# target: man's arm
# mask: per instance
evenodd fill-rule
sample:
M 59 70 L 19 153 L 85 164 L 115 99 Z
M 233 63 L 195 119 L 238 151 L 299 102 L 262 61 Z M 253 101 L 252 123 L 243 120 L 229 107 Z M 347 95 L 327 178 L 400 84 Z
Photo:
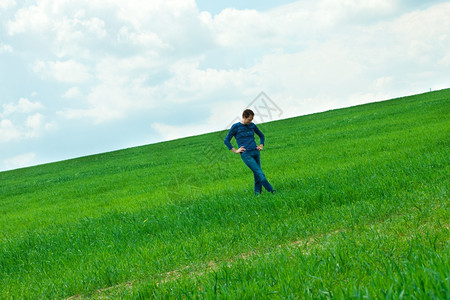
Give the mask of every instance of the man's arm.
M 260 145 L 256 148 L 260 151 L 262 151 L 264 146 L 265 141 L 265 137 L 263 133 L 259 130 L 259 129 L 255 124 L 255 126 L 254 130 L 256 134 L 260 137 Z
M 237 128 L 234 124 L 230 129 L 227 135 L 224 140 L 224 144 L 226 145 L 229 150 L 233 150 L 231 149 L 237 150 L 232 146 L 231 141 L 231 140 L 235 135 L 237 131 Z

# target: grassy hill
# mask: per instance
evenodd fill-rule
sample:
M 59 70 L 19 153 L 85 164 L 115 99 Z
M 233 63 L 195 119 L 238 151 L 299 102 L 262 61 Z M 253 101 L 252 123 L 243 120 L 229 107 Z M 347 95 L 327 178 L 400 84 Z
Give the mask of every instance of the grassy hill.
M 227 150 L 223 143 L 224 131 L 55 163 L 0 173 L 0 298 L 99 298 L 106 297 L 132 299 L 141 298 L 372 298 L 450 298 L 449 196 L 450 89 L 278 121 L 259 124 L 267 139 L 262 156 L 263 169 L 278 193 L 274 195 L 265 193 L 258 197 L 253 196 L 253 176 L 237 155 Z

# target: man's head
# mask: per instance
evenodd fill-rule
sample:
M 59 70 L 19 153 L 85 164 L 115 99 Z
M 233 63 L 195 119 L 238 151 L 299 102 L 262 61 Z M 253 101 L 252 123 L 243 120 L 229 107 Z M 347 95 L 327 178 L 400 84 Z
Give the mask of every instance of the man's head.
M 242 123 L 246 125 L 250 124 L 252 121 L 254 117 L 254 112 L 252 110 L 248 109 L 247 109 L 243 111 L 242 118 Z

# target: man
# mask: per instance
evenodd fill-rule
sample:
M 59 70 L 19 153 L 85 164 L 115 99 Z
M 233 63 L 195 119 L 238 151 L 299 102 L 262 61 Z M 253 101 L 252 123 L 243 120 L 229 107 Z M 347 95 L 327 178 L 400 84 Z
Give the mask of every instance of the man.
M 224 141 L 225 145 L 232 151 L 237 154 L 240 153 L 241 157 L 244 162 L 251 170 L 254 174 L 255 190 L 255 195 L 261 194 L 263 185 L 268 192 L 275 193 L 273 188 L 266 178 L 261 168 L 260 153 L 263 150 L 265 139 L 264 135 L 252 121 L 254 117 L 254 112 L 249 109 L 245 109 L 242 115 L 242 121 L 233 124 L 229 131 L 229 132 Z M 239 148 L 240 149 L 236 149 L 231 145 L 231 140 L 234 136 Z M 260 138 L 260 145 L 257 146 L 254 135 L 256 133 Z

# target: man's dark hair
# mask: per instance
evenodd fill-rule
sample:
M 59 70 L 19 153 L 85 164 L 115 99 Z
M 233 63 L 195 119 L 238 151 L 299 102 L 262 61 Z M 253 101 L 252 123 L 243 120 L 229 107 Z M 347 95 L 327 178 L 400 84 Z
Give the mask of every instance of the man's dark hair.
M 248 118 L 250 115 L 253 116 L 254 116 L 254 112 L 252 110 L 248 109 L 247 109 L 245 110 L 244 110 L 242 115 L 244 118 Z

